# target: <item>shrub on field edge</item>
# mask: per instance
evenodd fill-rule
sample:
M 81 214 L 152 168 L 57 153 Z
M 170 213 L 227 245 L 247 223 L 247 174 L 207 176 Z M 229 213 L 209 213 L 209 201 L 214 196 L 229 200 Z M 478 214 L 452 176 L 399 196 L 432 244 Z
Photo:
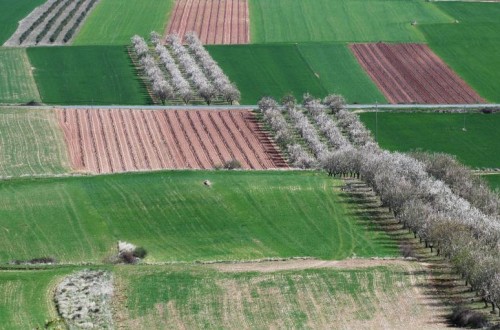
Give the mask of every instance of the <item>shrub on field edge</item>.
M 144 248 L 135 246 L 134 244 L 123 241 L 118 241 L 118 254 L 116 259 L 113 258 L 111 261 L 122 262 L 129 264 L 133 264 L 137 263 L 140 259 L 144 259 L 147 254 L 147 250 Z
M 223 166 L 223 168 L 229 170 L 236 169 L 240 169 L 242 166 L 240 161 L 234 159 L 232 160 L 226 161 Z

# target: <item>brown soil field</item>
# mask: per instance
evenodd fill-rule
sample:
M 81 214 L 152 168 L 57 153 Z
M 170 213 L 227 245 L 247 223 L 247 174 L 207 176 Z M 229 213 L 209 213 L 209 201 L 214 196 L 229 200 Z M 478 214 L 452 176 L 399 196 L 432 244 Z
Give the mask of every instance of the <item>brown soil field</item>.
M 383 93 L 389 102 L 396 104 L 400 103 L 449 104 L 469 104 L 486 102 L 471 87 L 454 72 L 426 45 L 409 43 L 405 44 L 366 43 L 362 44 L 352 44 L 350 47 L 358 61 Z
M 189 32 L 195 32 L 203 44 L 244 44 L 249 43 L 249 13 L 247 0 L 177 0 L 167 30 L 167 34 L 175 33 L 182 37 Z
M 230 160 L 238 160 L 244 169 L 287 168 L 286 163 L 269 137 L 263 130 L 252 112 L 247 110 L 166 110 L 86 109 L 57 109 L 59 123 L 63 130 L 73 169 L 77 171 L 96 173 L 108 173 L 143 170 L 170 169 L 211 169 Z

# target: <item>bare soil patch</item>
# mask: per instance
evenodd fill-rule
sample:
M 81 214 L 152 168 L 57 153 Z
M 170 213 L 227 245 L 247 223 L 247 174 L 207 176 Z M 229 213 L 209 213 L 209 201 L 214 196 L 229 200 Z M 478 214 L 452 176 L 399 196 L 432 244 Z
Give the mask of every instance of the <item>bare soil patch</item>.
M 211 169 L 231 160 L 238 160 L 244 169 L 286 168 L 287 165 L 268 135 L 263 130 L 252 112 L 245 110 L 167 110 L 163 111 L 91 109 L 62 109 L 57 111 L 59 123 L 63 130 L 73 169 L 79 171 L 98 173 L 110 173 L 143 170 L 170 169 Z
M 400 259 L 355 259 L 333 260 L 301 259 L 295 259 L 280 261 L 273 261 L 230 263 L 213 264 L 211 266 L 222 272 L 261 272 L 266 273 L 271 272 L 297 270 L 325 268 L 346 269 L 355 269 L 382 266 L 396 265 L 405 266 L 413 264 L 421 266 L 428 266 L 428 264 Z
M 426 287 L 433 275 L 426 264 L 400 260 L 374 260 L 354 259 L 340 262 L 311 260 L 274 261 L 257 264 L 289 265 L 302 264 L 285 272 L 273 273 L 255 273 L 256 268 L 247 267 L 248 274 L 217 274 L 209 273 L 193 285 L 184 288 L 182 300 L 171 294 L 169 299 L 157 302 L 147 313 L 130 317 L 119 325 L 124 328 L 200 328 L 207 324 L 215 328 L 262 329 L 290 328 L 383 329 L 447 329 L 446 319 L 442 316 L 446 308 L 442 305 L 441 301 L 427 291 Z M 339 271 L 325 269 L 320 271 L 309 272 L 299 271 L 307 266 L 339 268 Z M 193 308 L 199 308 L 199 312 L 193 314 Z M 374 267 L 373 269 L 359 270 L 366 267 Z M 255 262 L 247 264 L 255 267 Z M 165 290 L 172 290 L 171 286 Z
M 352 44 L 350 47 L 358 61 L 390 102 L 395 104 L 402 103 L 435 104 L 469 104 L 486 102 L 471 87 L 454 72 L 426 45 L 409 43 L 405 44 L 365 43 L 363 44 Z
M 199 37 L 202 43 L 207 44 L 245 44 L 249 43 L 249 13 L 247 0 L 177 0 L 175 6 L 170 22 L 167 28 L 166 34 L 176 33 L 182 38 L 187 32 L 195 32 Z

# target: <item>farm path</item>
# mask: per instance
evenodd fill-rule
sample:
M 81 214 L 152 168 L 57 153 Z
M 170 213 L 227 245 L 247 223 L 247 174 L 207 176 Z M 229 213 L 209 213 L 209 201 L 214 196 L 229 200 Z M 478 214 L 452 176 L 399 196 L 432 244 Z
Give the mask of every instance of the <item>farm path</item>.
M 42 110 L 57 109 L 99 109 L 103 110 L 116 109 L 145 110 L 222 110 L 246 110 L 257 109 L 259 105 L 215 105 L 211 106 L 203 105 L 198 106 L 188 105 L 174 105 L 170 106 L 150 105 L 65 105 L 61 105 L 59 106 L 30 106 L 29 109 L 38 109 Z M 344 107 L 348 109 L 406 109 L 457 109 L 496 108 L 500 108 L 500 103 L 487 103 L 465 104 L 389 104 L 374 103 L 370 104 L 348 104 Z M 13 108 L 9 105 L 0 105 L 0 110 L 3 108 Z
M 399 259 L 356 259 L 334 260 L 300 259 L 290 259 L 292 260 L 276 261 L 263 261 L 232 263 L 224 263 L 209 265 L 222 272 L 272 272 L 294 270 L 299 270 L 325 268 L 350 269 L 355 269 L 382 266 L 390 266 L 394 265 L 405 266 L 415 266 L 428 267 L 429 264 L 421 262 Z

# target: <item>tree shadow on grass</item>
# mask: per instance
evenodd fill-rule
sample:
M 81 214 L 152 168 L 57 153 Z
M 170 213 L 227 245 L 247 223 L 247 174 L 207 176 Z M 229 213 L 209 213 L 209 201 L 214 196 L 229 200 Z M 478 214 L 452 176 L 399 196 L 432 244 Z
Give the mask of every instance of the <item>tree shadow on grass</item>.
M 408 271 L 402 271 L 403 276 L 425 276 L 425 280 L 413 284 L 425 298 L 421 304 L 433 308 L 440 309 L 437 313 L 444 324 L 453 327 L 449 319 L 453 308 L 458 305 L 462 305 L 469 309 L 483 312 L 493 324 L 500 323 L 498 312 L 494 315 L 490 313 L 491 307 L 486 307 L 481 297 L 473 293 L 448 262 L 427 247 L 408 230 L 403 228 L 402 224 L 398 222 L 387 208 L 381 206 L 380 200 L 370 188 L 360 180 L 345 178 L 340 195 L 342 203 L 346 204 L 349 210 L 348 214 L 353 215 L 359 225 L 370 231 L 385 232 L 390 239 L 379 237 L 375 238 L 379 243 L 387 247 L 399 246 L 402 257 L 410 257 L 426 267 L 422 270 Z

